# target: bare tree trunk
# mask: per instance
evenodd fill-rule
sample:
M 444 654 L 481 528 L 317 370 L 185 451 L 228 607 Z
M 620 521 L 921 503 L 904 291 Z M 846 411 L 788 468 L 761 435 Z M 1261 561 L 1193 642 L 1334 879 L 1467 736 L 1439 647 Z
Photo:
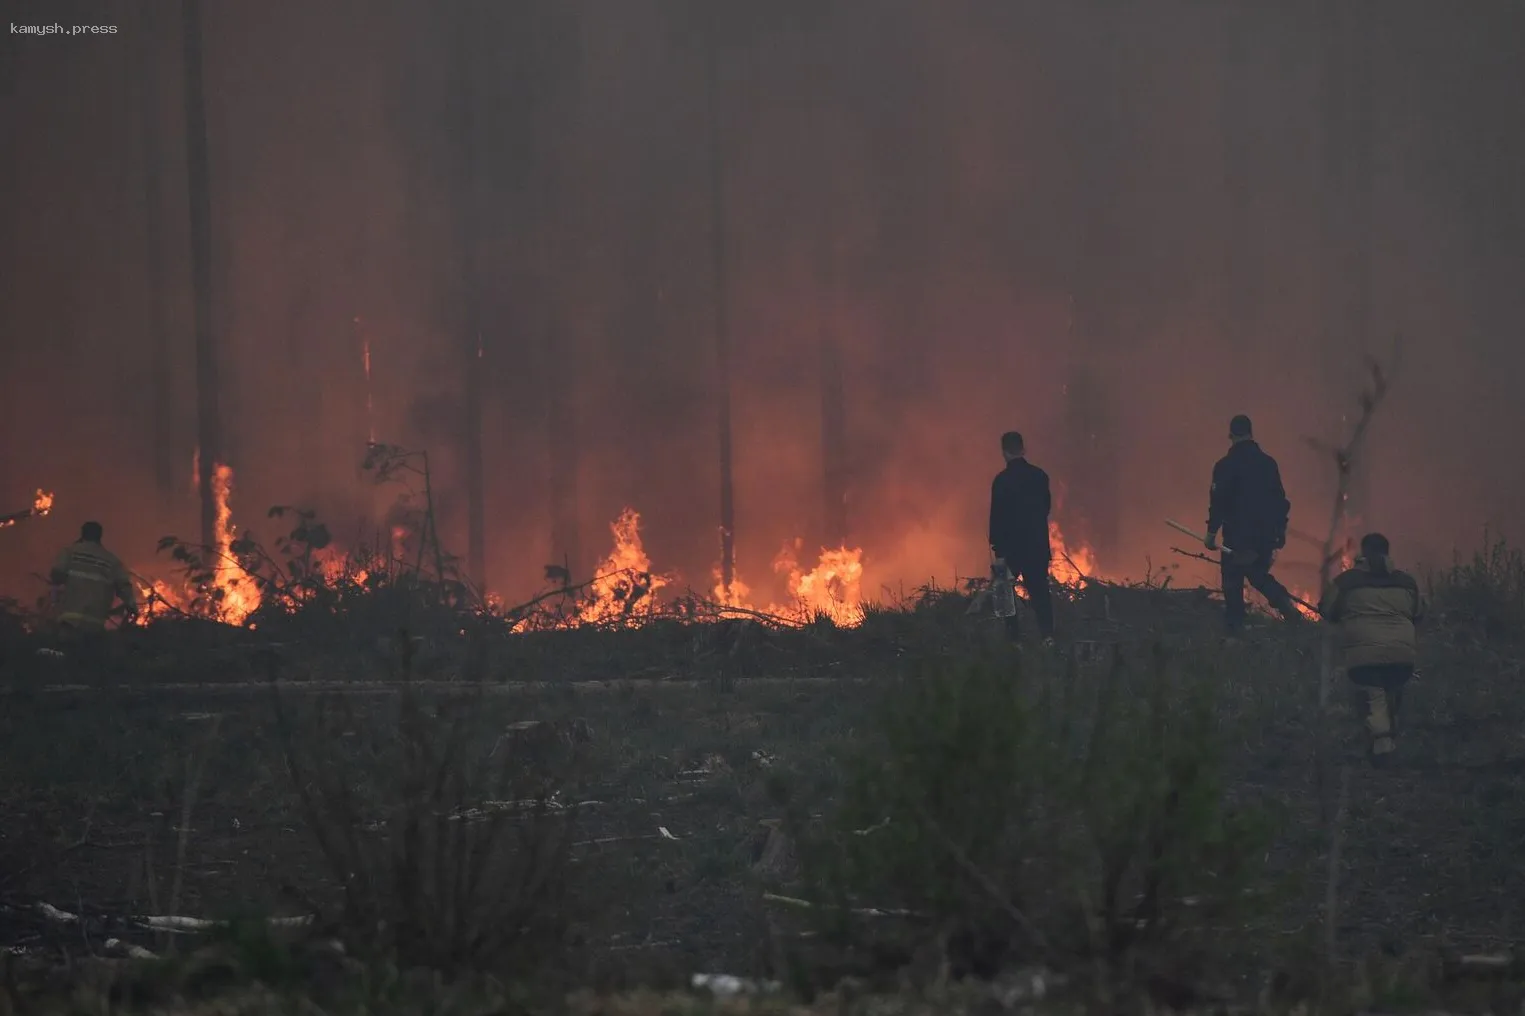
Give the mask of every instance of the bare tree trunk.
M 838 201 L 836 153 L 830 143 L 832 135 L 828 103 L 822 100 L 818 107 L 818 145 L 824 162 L 820 190 L 820 209 L 821 263 L 819 275 L 821 406 L 823 486 L 823 545 L 827 547 L 846 546 L 848 540 L 847 485 L 848 470 L 846 424 L 839 324 L 839 298 L 843 270 L 835 209 Z M 831 61 L 826 61 L 826 82 L 830 83 Z
M 487 583 L 482 432 L 482 345 L 479 241 L 476 160 L 475 80 L 473 74 L 474 27 L 473 6 L 463 2 L 458 10 L 455 95 L 460 151 L 459 200 L 457 211 L 460 262 L 462 266 L 462 364 L 465 393 L 464 445 L 468 508 L 468 571 L 470 580 L 485 593 Z
M 724 194 L 724 166 L 718 92 L 718 16 L 711 12 L 706 74 L 710 161 L 710 179 L 712 222 L 712 261 L 714 285 L 715 342 L 720 481 L 721 583 L 723 593 L 729 594 L 735 575 L 733 447 L 730 377 L 730 354 L 726 225 Z
M 222 434 L 219 412 L 219 382 L 216 341 L 213 332 L 209 159 L 203 85 L 201 8 L 200 0 L 182 0 L 183 27 L 187 170 L 196 358 L 198 477 L 202 544 L 215 545 L 216 503 L 212 477 L 222 458 Z
M 174 385 L 167 325 L 167 301 L 163 227 L 164 206 L 161 184 L 162 159 L 158 35 L 159 21 L 154 0 L 140 0 L 139 74 L 141 110 L 145 262 L 145 304 L 150 353 L 151 397 L 149 436 L 156 483 L 160 496 L 167 499 L 177 493 L 175 487 Z

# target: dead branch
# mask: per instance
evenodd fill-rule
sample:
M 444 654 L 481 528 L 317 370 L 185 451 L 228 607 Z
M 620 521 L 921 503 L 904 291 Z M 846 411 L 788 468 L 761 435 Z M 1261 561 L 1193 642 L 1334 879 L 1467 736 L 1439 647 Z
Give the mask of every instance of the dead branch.
M 1172 546 L 1171 551 L 1183 556 L 1199 560 L 1215 565 L 1221 565 L 1220 559 L 1209 556 L 1205 554 L 1187 551 L 1183 549 Z
M 899 918 L 917 920 L 925 919 L 926 915 L 906 909 L 889 909 L 865 907 L 863 908 L 852 908 L 850 912 L 855 916 L 873 918 Z M 818 909 L 817 905 L 804 899 L 765 892 L 760 895 L 762 900 L 796 909 L 811 910 Z
M 1305 438 L 1307 444 L 1315 450 L 1331 455 L 1335 464 L 1337 476 L 1337 487 L 1331 515 L 1330 529 L 1323 543 L 1322 563 L 1320 575 L 1320 596 L 1328 586 L 1331 563 L 1338 558 L 1335 548 L 1344 525 L 1350 485 L 1355 461 L 1374 415 L 1389 391 L 1390 381 L 1381 364 L 1374 358 L 1368 357 L 1369 380 L 1359 397 L 1361 414 L 1344 444 L 1336 447 L 1315 438 Z

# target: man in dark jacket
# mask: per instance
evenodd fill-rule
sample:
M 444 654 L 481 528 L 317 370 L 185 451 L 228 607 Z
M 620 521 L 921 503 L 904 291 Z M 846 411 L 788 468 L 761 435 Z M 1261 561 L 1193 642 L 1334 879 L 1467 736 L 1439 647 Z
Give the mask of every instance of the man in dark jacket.
M 1364 698 L 1373 761 L 1380 762 L 1396 749 L 1395 738 L 1404 688 L 1413 675 L 1416 658 L 1416 626 L 1422 618 L 1423 606 L 1418 586 L 1412 575 L 1393 569 L 1389 541 L 1379 532 L 1362 537 L 1361 554 L 1352 569 L 1338 576 L 1323 597 L 1318 610 L 1326 620 L 1338 624 L 1344 668 L 1350 681 L 1360 689 Z
M 1048 577 L 1051 552 L 1048 523 L 1052 504 L 1050 482 L 1047 472 L 1025 460 L 1025 441 L 1018 431 L 1002 434 L 1001 447 L 1006 466 L 992 481 L 989 526 L 989 543 L 998 565 L 1004 564 L 1014 579 L 1020 579 L 1036 616 L 1040 632 L 1046 644 L 1052 644 L 1054 624 Z M 1005 620 L 1013 641 L 1019 637 L 1019 618 L 1014 614 Z
M 1218 548 L 1217 534 L 1221 528 L 1224 543 L 1232 551 L 1221 554 L 1221 573 L 1226 623 L 1231 632 L 1241 629 L 1245 617 L 1244 585 L 1247 580 L 1288 622 L 1301 619 L 1287 589 L 1269 573 L 1274 553 L 1285 545 L 1290 508 L 1275 459 L 1263 451 L 1253 438 L 1251 421 L 1245 414 L 1233 417 L 1229 426 L 1230 452 L 1214 465 L 1205 546 L 1210 551 Z

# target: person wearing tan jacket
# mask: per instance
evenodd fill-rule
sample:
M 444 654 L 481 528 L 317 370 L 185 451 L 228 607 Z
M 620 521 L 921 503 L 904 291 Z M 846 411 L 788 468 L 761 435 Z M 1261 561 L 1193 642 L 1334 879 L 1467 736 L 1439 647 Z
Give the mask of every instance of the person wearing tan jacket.
M 55 619 L 63 626 L 84 631 L 103 631 L 116 599 L 121 599 L 127 618 L 135 615 L 137 607 L 135 591 L 129 573 L 120 560 L 102 545 L 103 528 L 98 522 L 86 522 L 81 529 L 80 539 L 61 551 L 50 572 L 50 581 L 54 589 Z
M 1417 583 L 1411 575 L 1393 568 L 1388 539 L 1378 532 L 1364 535 L 1355 567 L 1336 577 L 1318 607 L 1322 617 L 1338 625 L 1342 657 L 1348 679 L 1363 692 L 1373 761 L 1380 761 L 1396 749 L 1395 738 L 1405 685 L 1413 677 L 1416 660 L 1416 627 L 1423 616 L 1423 604 Z

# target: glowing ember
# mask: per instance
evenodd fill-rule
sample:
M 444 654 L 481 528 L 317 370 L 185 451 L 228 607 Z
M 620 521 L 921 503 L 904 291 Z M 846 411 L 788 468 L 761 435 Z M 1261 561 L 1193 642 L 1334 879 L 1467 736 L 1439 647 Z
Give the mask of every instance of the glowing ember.
M 369 339 L 363 336 L 363 321 L 359 315 L 353 318 L 356 334 L 361 336 L 362 361 L 366 390 L 366 410 L 369 440 L 370 445 L 376 444 L 376 434 L 372 387 L 371 354 Z
M 614 549 L 598 566 L 588 594 L 588 601 L 579 614 L 579 621 L 592 624 L 607 623 L 635 617 L 644 617 L 656 614 L 660 610 L 653 594 L 670 583 L 669 577 L 653 574 L 650 560 L 644 550 L 639 532 L 640 515 L 627 507 L 610 527 L 614 540 Z

